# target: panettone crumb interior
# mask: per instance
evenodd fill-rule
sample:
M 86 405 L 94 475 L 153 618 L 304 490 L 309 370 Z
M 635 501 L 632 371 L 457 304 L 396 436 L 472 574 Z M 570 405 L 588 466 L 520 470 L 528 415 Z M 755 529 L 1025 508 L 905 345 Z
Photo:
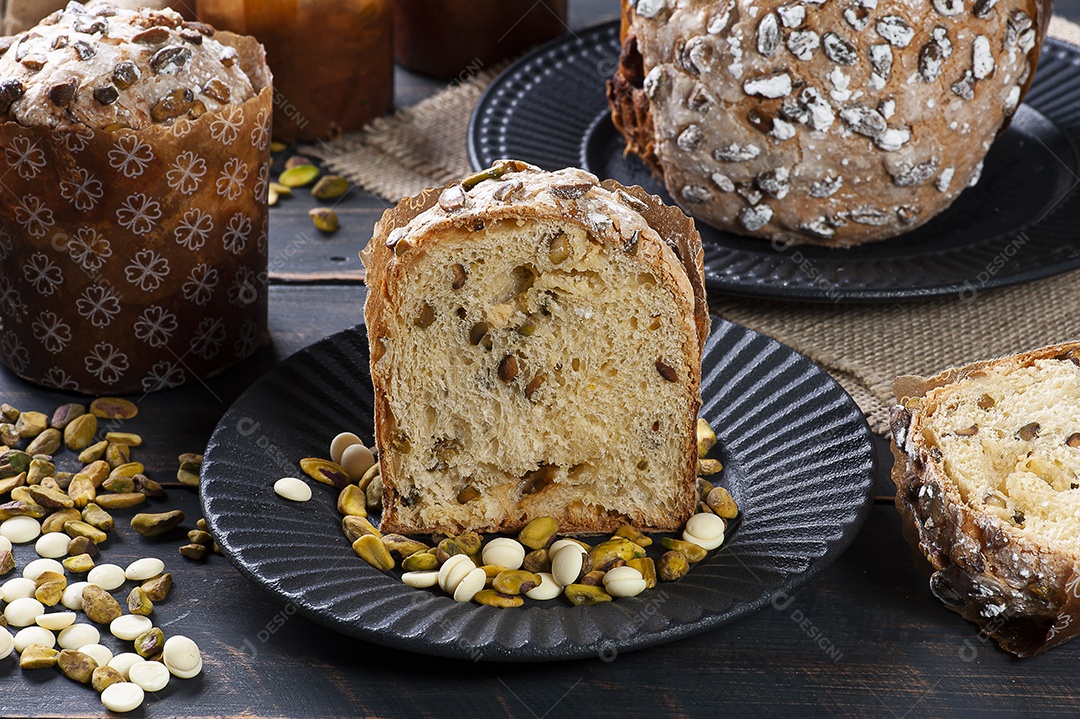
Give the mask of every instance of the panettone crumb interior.
M 1036 359 L 1031 365 L 1019 368 L 987 368 L 952 385 L 931 392 L 925 401 L 938 404 L 927 421 L 929 447 L 937 446 L 942 452 L 941 462 L 948 477 L 957 484 L 967 505 L 993 514 L 1032 537 L 1080 554 L 1080 367 L 1068 359 Z
M 448 519 L 463 528 L 479 528 L 508 516 L 519 523 L 536 516 L 559 516 L 569 508 L 603 507 L 646 512 L 644 521 L 662 523 L 675 509 L 686 480 L 686 439 L 693 431 L 685 345 L 688 309 L 635 253 L 603 247 L 576 224 L 529 221 L 501 221 L 476 232 L 452 229 L 422 248 L 424 255 L 409 265 L 401 302 L 390 316 L 384 355 L 378 360 L 393 368 L 389 393 L 395 441 L 409 449 L 401 457 L 401 520 L 444 527 Z

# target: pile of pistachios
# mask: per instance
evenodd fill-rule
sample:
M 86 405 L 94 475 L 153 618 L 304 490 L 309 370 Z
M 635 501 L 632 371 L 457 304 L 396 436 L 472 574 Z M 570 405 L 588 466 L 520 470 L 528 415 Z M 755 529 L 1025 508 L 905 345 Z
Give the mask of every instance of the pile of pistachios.
M 314 198 L 321 201 L 337 200 L 345 195 L 350 189 L 349 181 L 337 175 L 322 175 L 314 160 L 301 155 L 295 155 L 286 160 L 284 169 L 276 182 L 270 182 L 268 192 L 268 204 L 275 207 L 281 198 L 291 197 L 295 189 L 311 187 L 311 193 Z M 339 229 L 339 220 L 333 209 L 325 207 L 317 207 L 308 211 L 315 228 L 326 234 L 331 234 Z
M 23 670 L 56 668 L 73 681 L 94 686 L 106 708 L 120 713 L 141 706 L 146 692 L 161 691 L 173 677 L 190 678 L 201 672 L 203 659 L 194 641 L 178 635 L 168 638 L 153 623 L 154 603 L 166 599 L 173 582 L 162 560 L 147 556 L 124 567 L 100 562 L 100 551 L 117 525 L 109 511 L 136 507 L 149 497 L 164 495 L 163 486 L 146 476 L 144 466 L 132 458 L 132 450 L 143 443 L 139 435 L 121 430 L 121 423 L 138 415 L 137 405 L 120 398 L 97 398 L 88 406 L 67 403 L 49 415 L 34 411 L 21 411 L 7 404 L 0 405 L 0 525 L 0 577 L 16 569 L 13 546 L 32 543 L 39 558 L 25 564 L 21 576 L 0 583 L 0 661 L 17 652 Z M 146 537 L 160 536 L 184 522 L 183 512 L 177 511 L 136 514 L 131 520 L 132 530 Z M 105 625 L 116 638 L 131 643 L 132 651 L 116 654 L 100 643 L 101 633 L 96 625 Z M 76 454 L 81 469 L 72 473 L 58 469 L 57 455 L 65 448 Z M 126 597 L 127 613 L 111 592 L 133 583 Z M 83 581 L 69 582 L 69 575 L 86 575 Z M 89 623 L 77 623 L 78 612 L 84 613 Z M 13 636 L 7 627 L 20 628 Z
M 381 510 L 381 483 L 375 454 L 353 433 L 338 434 L 330 444 L 331 459 L 305 458 L 299 464 L 306 476 L 338 490 L 337 510 L 343 515 L 342 528 L 357 555 L 382 572 L 402 568 L 401 581 L 414 588 L 438 587 L 458 601 L 497 607 L 522 607 L 525 599 L 550 600 L 563 595 L 573 605 L 590 605 L 636 595 L 661 583 L 681 579 L 694 565 L 723 544 L 729 523 L 738 516 L 739 508 L 727 490 L 701 477 L 722 471 L 720 461 L 706 457 L 716 443 L 716 435 L 704 419 L 697 420 L 698 471 L 696 512 L 689 518 L 680 538 L 662 537 L 659 542 L 665 551 L 656 560 L 647 554 L 655 540 L 628 524 L 618 528 L 611 537 L 592 545 L 573 537 L 560 537 L 557 520 L 546 516 L 530 520 L 515 537 L 496 537 L 487 541 L 474 530 L 455 535 L 432 535 L 430 543 L 398 534 L 382 534 L 368 518 L 368 512 Z M 292 501 L 308 501 L 312 495 L 311 487 L 296 477 L 283 477 L 273 487 L 279 496 Z

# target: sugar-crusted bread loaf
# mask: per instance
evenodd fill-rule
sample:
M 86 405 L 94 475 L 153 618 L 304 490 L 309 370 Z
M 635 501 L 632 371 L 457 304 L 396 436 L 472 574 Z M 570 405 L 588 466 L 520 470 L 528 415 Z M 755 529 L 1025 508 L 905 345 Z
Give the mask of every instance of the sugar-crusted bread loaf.
M 646 530 L 671 530 L 683 523 L 694 508 L 696 461 L 695 426 L 700 404 L 700 355 L 710 325 L 704 296 L 700 239 L 688 217 L 637 188 L 626 188 L 575 169 L 549 173 L 515 161 L 503 161 L 487 172 L 405 201 L 385 214 L 363 254 L 369 292 L 365 311 L 375 395 L 375 423 L 383 486 L 383 530 L 405 532 L 509 531 L 538 516 L 555 516 L 562 532 L 608 532 L 627 522 Z
M 608 88 L 614 119 L 632 151 L 653 166 L 672 196 L 691 214 L 723 230 L 771 239 L 844 246 L 890 237 L 917 227 L 948 206 L 980 174 L 982 157 L 1013 115 L 1031 81 L 1051 11 L 1047 0 L 926 0 L 916 3 L 893 0 L 679 0 L 623 0 L 623 47 L 620 65 Z
M 900 377 L 894 386 L 901 404 L 894 409 L 892 427 L 896 459 L 893 474 L 897 486 L 896 505 L 933 568 L 931 590 L 949 607 L 979 625 L 1007 651 L 1026 657 L 1080 633 L 1080 343 L 1072 343 L 952 370 L 928 380 Z

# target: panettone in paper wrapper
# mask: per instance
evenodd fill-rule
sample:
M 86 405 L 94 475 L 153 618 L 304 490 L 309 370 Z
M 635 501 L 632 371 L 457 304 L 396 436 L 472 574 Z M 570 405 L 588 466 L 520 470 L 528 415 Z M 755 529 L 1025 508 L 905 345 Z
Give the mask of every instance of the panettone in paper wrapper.
M 253 97 L 234 104 L 225 104 L 193 119 L 188 115 L 131 129 L 76 121 L 66 124 L 0 122 L 0 168 L 3 199 L 0 207 L 0 359 L 19 376 L 47 386 L 87 393 L 140 393 L 176 386 L 193 378 L 209 376 L 249 356 L 267 340 L 267 204 L 272 87 L 262 47 L 255 39 L 195 27 L 237 53 L 230 57 L 250 79 Z M 75 117 L 80 106 L 74 102 L 68 115 Z

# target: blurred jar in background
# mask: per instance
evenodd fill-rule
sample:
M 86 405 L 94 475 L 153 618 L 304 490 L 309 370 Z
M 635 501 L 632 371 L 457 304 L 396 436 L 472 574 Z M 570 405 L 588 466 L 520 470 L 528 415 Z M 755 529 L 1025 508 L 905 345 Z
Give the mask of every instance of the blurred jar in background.
M 266 47 L 268 63 L 274 76 L 273 137 L 288 142 L 331 138 L 363 126 L 391 109 L 393 97 L 393 11 L 390 0 L 197 0 L 198 18 L 220 29 L 255 36 Z
M 441 79 L 461 79 L 555 37 L 567 30 L 567 0 L 394 0 L 395 55 L 398 62 L 406 68 Z

